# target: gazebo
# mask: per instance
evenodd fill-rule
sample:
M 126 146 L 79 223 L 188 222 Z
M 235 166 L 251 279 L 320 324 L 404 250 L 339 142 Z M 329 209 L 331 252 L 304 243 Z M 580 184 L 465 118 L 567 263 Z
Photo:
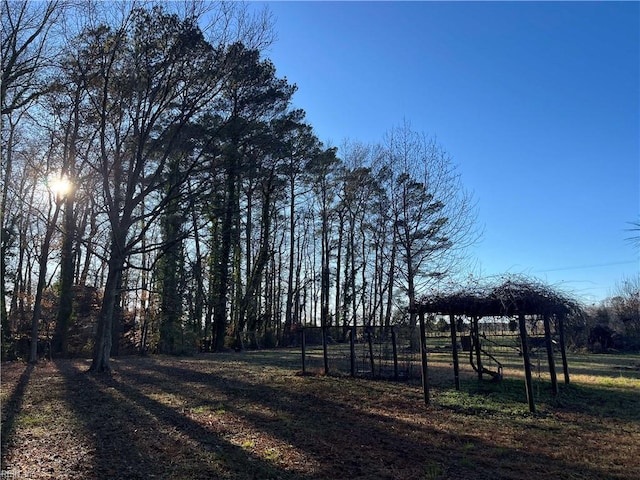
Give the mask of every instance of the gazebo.
M 530 350 L 525 318 L 533 315 L 542 317 L 544 328 L 544 343 L 546 349 L 553 393 L 557 395 L 558 387 L 555 366 L 551 328 L 551 320 L 555 319 L 559 342 L 565 383 L 569 383 L 569 377 L 564 336 L 564 321 L 568 316 L 582 313 L 578 303 L 567 296 L 540 282 L 524 277 L 510 277 L 500 283 L 487 281 L 469 286 L 456 288 L 447 293 L 434 293 L 421 299 L 416 305 L 414 310 L 419 320 L 421 340 L 420 344 L 424 395 L 425 404 L 429 405 L 429 387 L 425 319 L 426 314 L 449 316 L 450 323 L 454 373 L 456 389 L 459 389 L 459 364 L 457 348 L 456 316 L 464 316 L 471 320 L 471 337 L 476 339 L 473 343 L 476 359 L 474 367 L 481 379 L 484 372 L 496 378 L 502 378 L 500 368 L 495 372 L 483 367 L 479 337 L 479 319 L 485 317 L 504 317 L 517 318 L 520 340 L 520 346 L 524 367 L 526 392 L 530 411 L 535 413 L 535 404 L 533 395 Z

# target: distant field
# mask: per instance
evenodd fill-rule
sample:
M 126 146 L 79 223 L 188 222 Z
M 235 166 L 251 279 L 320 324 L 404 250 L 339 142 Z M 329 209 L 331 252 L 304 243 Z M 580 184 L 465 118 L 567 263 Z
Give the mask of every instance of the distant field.
M 559 367 L 560 394 L 552 397 L 544 354 L 534 361 L 534 387 L 538 412 L 530 415 L 524 391 L 521 360 L 515 351 L 502 355 L 505 377 L 502 383 L 478 382 L 465 356 L 461 358 L 461 391 L 454 391 L 450 351 L 429 352 L 432 404 L 425 408 L 419 383 L 353 379 L 345 375 L 301 375 L 301 358 L 299 350 L 277 350 L 187 357 L 130 357 L 115 359 L 113 377 L 87 375 L 88 362 L 83 360 L 49 362 L 33 367 L 17 362 L 2 364 L 2 478 L 51 479 L 417 479 L 639 479 L 640 469 L 640 355 L 570 355 L 571 384 L 565 385 Z M 310 371 L 317 371 L 318 350 L 309 351 Z

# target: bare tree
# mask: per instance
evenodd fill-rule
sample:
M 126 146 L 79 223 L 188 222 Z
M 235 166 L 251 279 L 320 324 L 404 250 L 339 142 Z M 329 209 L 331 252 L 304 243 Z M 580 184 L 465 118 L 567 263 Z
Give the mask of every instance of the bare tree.
M 393 176 L 392 189 L 390 194 L 395 234 L 400 261 L 397 266 L 397 284 L 409 296 L 409 309 L 413 312 L 417 295 L 431 284 L 455 273 L 464 258 L 465 249 L 479 237 L 475 227 L 476 211 L 472 196 L 463 188 L 460 177 L 449 156 L 436 141 L 412 130 L 409 123 L 405 122 L 398 127 L 391 129 L 386 136 L 384 145 L 385 155 Z M 411 314 L 411 323 L 415 325 L 415 315 Z
M 43 2 L 3 0 L 0 7 L 2 12 L 2 34 L 0 48 L 0 62 L 2 69 L 2 80 L 0 87 L 1 112 L 3 116 L 26 107 L 47 90 L 47 81 L 43 75 L 44 70 L 52 65 L 52 53 L 50 43 L 50 35 L 57 20 L 64 11 L 65 2 L 56 0 Z
M 320 280 L 320 322 L 323 332 L 324 370 L 328 374 L 328 365 L 326 335 L 326 330 L 330 323 L 330 310 L 329 306 L 330 298 L 331 263 L 332 249 L 331 241 L 334 225 L 332 221 L 337 199 L 337 191 L 339 187 L 338 174 L 341 163 L 337 157 L 335 148 L 328 148 L 315 157 L 309 165 L 309 172 L 312 177 L 313 190 L 320 220 L 320 240 L 321 246 L 320 251 L 321 255 Z
M 299 251 L 300 241 L 298 237 L 298 228 L 301 220 L 299 212 L 298 198 L 305 194 L 305 185 L 301 180 L 307 163 L 320 148 L 318 139 L 312 133 L 311 127 L 307 125 L 300 125 L 298 130 L 286 142 L 286 155 L 288 162 L 284 169 L 284 174 L 287 179 L 288 197 L 288 218 L 289 222 L 288 229 L 289 244 L 288 257 L 286 305 L 283 332 L 286 345 L 292 340 L 291 335 L 293 324 L 300 322 L 297 314 L 300 291 L 300 273 L 302 260 Z
M 624 327 L 624 331 L 630 346 L 637 348 L 640 344 L 640 274 L 635 274 L 637 275 L 625 278 L 618 283 L 615 288 L 615 294 L 609 301 L 615 317 L 620 323 Z
M 139 246 L 148 228 L 180 191 L 180 186 L 199 162 L 195 157 L 184 157 L 185 163 L 180 170 L 180 175 L 167 190 L 165 172 L 183 130 L 215 96 L 220 73 L 217 63 L 217 52 L 205 41 L 193 18 L 180 19 L 157 8 L 153 12 L 146 10 L 132 10 L 114 30 L 106 24 L 89 30 L 83 34 L 84 43 L 77 67 L 87 78 L 89 101 L 96 124 L 99 153 L 93 166 L 102 180 L 102 191 L 111 234 L 111 243 L 104 255 L 109 261 L 91 371 L 109 371 L 113 320 L 125 261 Z M 146 225 L 134 232 L 132 225 Z
M 2 69 L 0 84 L 0 121 L 2 133 L 2 143 L 0 147 L 0 157 L 2 161 L 2 190 L 0 202 L 0 248 L 2 252 L 0 263 L 0 311 L 3 341 L 9 333 L 6 304 L 6 256 L 10 253 L 11 229 L 7 222 L 8 190 L 13 180 L 13 167 L 14 149 L 18 124 L 24 120 L 25 113 L 48 88 L 48 82 L 44 73 L 52 64 L 53 53 L 49 42 L 52 30 L 58 19 L 64 12 L 66 3 L 62 1 L 32 2 L 3 0 L 0 6 L 2 34 L 0 36 L 0 65 Z

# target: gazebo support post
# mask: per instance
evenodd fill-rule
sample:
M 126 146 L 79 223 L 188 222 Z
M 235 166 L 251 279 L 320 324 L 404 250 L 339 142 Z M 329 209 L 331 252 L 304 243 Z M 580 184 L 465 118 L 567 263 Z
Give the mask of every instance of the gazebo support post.
M 459 366 L 457 346 L 457 338 L 456 331 L 455 318 L 453 314 L 449 315 L 450 322 L 450 326 L 452 347 L 452 354 L 453 360 L 454 374 L 455 386 L 456 390 L 460 390 L 459 370 Z
M 551 380 L 552 390 L 554 395 L 557 395 L 558 391 L 557 377 L 556 374 L 552 340 L 551 336 L 550 317 L 548 313 L 544 313 L 543 318 L 544 327 L 545 335 L 545 341 L 547 353 L 548 364 Z
M 475 338 L 475 351 L 477 368 L 478 378 L 481 381 L 483 378 L 482 352 L 482 348 L 480 343 L 479 326 L 479 317 L 474 315 L 472 319 L 473 338 Z
M 557 318 L 557 325 L 559 332 L 559 339 L 563 368 L 565 384 L 569 384 L 570 380 L 566 352 L 565 340 L 564 331 L 564 315 L 560 314 Z
M 428 374 L 427 357 L 426 334 L 425 322 L 424 317 L 424 312 L 420 311 L 419 316 L 420 344 L 421 359 L 422 369 L 421 368 L 422 376 L 422 382 L 423 386 L 424 398 L 425 405 L 429 405 L 430 401 L 429 396 L 429 387 Z
M 528 345 L 528 340 L 525 317 L 524 313 L 519 313 L 518 317 L 519 319 L 519 326 L 521 341 L 521 345 L 525 374 L 525 378 L 526 392 L 529 405 L 529 409 L 531 413 L 535 413 L 535 403 L 533 394 L 531 365 L 530 361 Z

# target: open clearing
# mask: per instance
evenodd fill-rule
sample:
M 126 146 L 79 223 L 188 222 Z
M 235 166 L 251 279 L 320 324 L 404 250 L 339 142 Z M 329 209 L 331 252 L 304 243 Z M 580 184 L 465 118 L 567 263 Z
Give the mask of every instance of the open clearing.
M 535 384 L 538 413 L 529 414 L 520 370 L 507 368 L 502 384 L 480 383 L 466 370 L 462 372 L 462 390 L 453 390 L 448 356 L 431 355 L 432 405 L 424 406 L 420 385 L 319 375 L 301 376 L 299 351 L 277 350 L 177 358 L 159 356 L 114 358 L 112 377 L 85 374 L 89 364 L 86 360 L 58 360 L 31 367 L 19 362 L 2 364 L 2 478 L 51 479 L 422 479 L 640 479 L 640 371 L 640 356 L 570 356 L 571 385 L 561 384 L 559 397 L 551 398 L 549 385 L 541 373 Z

